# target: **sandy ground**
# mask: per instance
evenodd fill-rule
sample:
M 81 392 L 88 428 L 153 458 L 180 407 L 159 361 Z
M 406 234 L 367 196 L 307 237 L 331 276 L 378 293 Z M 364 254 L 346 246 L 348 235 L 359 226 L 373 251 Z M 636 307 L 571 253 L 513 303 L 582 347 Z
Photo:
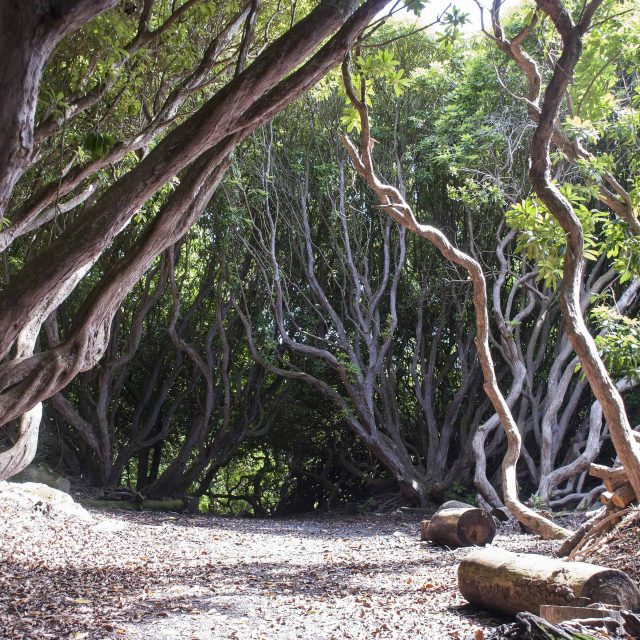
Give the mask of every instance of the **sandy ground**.
M 29 508 L 0 496 L 0 636 L 4 639 L 30 638 L 233 639 L 438 639 L 447 638 L 480 640 L 505 620 L 471 609 L 456 590 L 456 567 L 468 549 L 450 550 L 419 542 L 419 517 L 399 514 L 271 520 L 230 519 L 169 514 L 91 511 L 91 520 L 39 506 Z M 552 552 L 558 542 L 542 542 L 503 524 L 493 544 L 514 551 Z

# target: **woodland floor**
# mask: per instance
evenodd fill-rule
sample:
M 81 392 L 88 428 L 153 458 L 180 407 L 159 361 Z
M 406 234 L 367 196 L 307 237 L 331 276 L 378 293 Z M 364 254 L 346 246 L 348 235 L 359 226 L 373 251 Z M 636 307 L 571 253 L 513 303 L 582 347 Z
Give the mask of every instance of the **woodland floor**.
M 470 608 L 456 591 L 456 568 L 467 549 L 450 551 L 419 542 L 419 517 L 396 514 L 349 517 L 330 516 L 281 520 L 255 520 L 149 513 L 91 511 L 93 522 L 60 513 L 20 509 L 12 501 L 0 500 L 0 636 L 4 639 L 92 638 L 171 639 L 366 639 L 481 639 L 504 621 Z M 493 544 L 510 550 L 549 553 L 559 544 L 520 534 L 513 525 L 503 525 Z

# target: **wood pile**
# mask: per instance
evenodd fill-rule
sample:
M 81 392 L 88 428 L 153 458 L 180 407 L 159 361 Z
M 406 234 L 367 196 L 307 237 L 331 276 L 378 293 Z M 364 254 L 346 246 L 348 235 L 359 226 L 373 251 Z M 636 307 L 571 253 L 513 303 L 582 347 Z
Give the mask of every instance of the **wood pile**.
M 585 556 L 586 549 L 593 549 L 610 533 L 628 512 L 636 507 L 638 502 L 624 467 L 612 467 L 596 464 L 590 464 L 589 474 L 602 480 L 605 489 L 599 497 L 604 506 L 595 516 L 585 523 L 569 538 L 563 543 L 558 552 L 559 556 L 574 559 Z
M 635 494 L 630 484 L 624 467 L 608 467 L 603 465 L 591 464 L 589 474 L 602 480 L 606 490 L 600 496 L 600 501 L 607 506 L 611 505 L 623 509 L 636 500 Z

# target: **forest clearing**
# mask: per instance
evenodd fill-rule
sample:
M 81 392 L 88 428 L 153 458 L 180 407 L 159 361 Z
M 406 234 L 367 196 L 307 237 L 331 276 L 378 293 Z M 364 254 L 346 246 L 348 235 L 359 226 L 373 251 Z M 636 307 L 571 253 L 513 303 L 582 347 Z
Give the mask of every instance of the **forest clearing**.
M 448 550 L 419 542 L 418 519 L 400 515 L 334 516 L 263 520 L 195 517 L 167 513 L 93 512 L 90 523 L 66 514 L 22 510 L 4 500 L 0 504 L 2 547 L 0 551 L 0 605 L 4 610 L 0 623 L 5 638 L 54 638 L 219 639 L 304 638 L 330 639 L 353 638 L 477 638 L 477 629 L 486 633 L 507 620 L 471 609 L 456 590 L 456 565 L 468 549 Z M 516 532 L 513 524 L 495 540 L 501 547 L 516 551 L 549 552 L 559 545 Z
M 640 4 L 636 0 L 215 0 L 0 0 L 0 620 L 7 640 L 50 638 L 471 638 L 475 640 L 591 640 L 640 638 L 639 550 L 640 512 Z

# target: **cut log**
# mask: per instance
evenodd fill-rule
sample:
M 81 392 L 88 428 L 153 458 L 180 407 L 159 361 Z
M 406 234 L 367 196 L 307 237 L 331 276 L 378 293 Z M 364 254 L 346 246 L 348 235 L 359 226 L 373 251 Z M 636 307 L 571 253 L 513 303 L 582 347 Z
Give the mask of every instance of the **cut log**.
M 426 532 L 427 539 L 435 543 L 453 547 L 491 544 L 496 532 L 496 526 L 492 516 L 486 510 L 470 507 L 440 510 L 432 517 Z
M 421 541 L 428 541 L 427 532 L 430 522 L 429 518 L 421 521 L 420 525 L 421 537 Z
M 635 492 L 634 491 L 630 484 L 627 483 L 618 488 L 612 495 L 611 502 L 616 506 L 623 509 L 636 500 Z
M 614 468 L 596 464 L 591 464 L 589 470 L 589 475 L 602 479 L 605 486 L 608 492 L 613 492 L 620 486 L 629 481 L 624 467 L 620 467 Z
M 549 605 L 540 605 L 540 617 L 552 623 L 560 623 L 568 620 L 585 619 L 611 618 L 621 623 L 623 620 L 619 610 L 603 608 L 584 607 Z
M 597 602 L 618 606 L 629 611 L 640 608 L 640 593 L 634 583 L 624 572 L 581 562 L 566 562 L 541 555 L 514 553 L 499 549 L 492 548 L 472 551 L 461 563 L 458 570 L 458 583 L 461 594 L 472 604 L 481 608 L 512 616 L 524 610 L 539 615 L 541 605 L 579 606 Z

